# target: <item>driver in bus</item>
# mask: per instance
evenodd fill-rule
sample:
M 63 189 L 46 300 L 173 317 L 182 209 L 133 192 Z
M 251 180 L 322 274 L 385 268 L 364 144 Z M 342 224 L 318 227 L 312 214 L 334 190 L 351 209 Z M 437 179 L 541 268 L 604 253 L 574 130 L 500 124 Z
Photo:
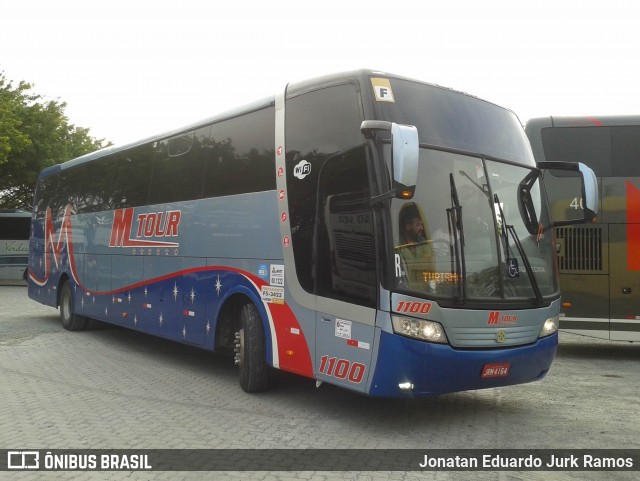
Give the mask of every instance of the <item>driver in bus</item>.
M 402 207 L 399 217 L 400 223 L 400 242 L 396 249 L 400 249 L 406 260 L 427 260 L 431 258 L 433 254 L 431 247 L 428 243 L 425 233 L 424 221 L 418 207 L 415 203 L 408 203 Z

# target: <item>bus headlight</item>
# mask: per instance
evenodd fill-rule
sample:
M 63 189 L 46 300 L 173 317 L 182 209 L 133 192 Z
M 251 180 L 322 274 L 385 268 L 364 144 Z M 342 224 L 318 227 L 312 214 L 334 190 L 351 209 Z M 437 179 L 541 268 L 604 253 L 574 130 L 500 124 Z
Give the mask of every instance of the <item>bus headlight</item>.
M 392 316 L 392 324 L 395 333 L 405 336 L 425 341 L 436 343 L 447 343 L 448 341 L 442 325 L 436 322 L 432 321 L 409 318 L 396 316 Z
M 554 317 L 547 319 L 544 324 L 541 331 L 539 336 L 540 338 L 548 336 L 553 334 L 558 331 L 559 325 L 559 316 L 554 316 Z

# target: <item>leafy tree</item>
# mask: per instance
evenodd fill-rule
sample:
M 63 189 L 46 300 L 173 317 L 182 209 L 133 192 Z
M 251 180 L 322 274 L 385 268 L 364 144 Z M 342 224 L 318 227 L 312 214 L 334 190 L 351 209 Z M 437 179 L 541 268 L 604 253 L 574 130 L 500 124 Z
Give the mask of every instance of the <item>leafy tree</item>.
M 102 139 L 96 139 L 90 136 L 89 129 L 72 125 L 64 114 L 66 103 L 53 100 L 46 100 L 41 96 L 32 92 L 32 85 L 23 81 L 15 85 L 0 71 L 0 208 L 20 208 L 31 211 L 37 176 L 43 168 L 57 164 L 110 145 Z

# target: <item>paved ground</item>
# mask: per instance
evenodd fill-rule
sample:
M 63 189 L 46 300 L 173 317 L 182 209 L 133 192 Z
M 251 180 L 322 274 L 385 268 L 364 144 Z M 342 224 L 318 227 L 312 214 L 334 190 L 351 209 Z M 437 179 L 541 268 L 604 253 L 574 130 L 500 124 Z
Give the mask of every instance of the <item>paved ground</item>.
M 563 334 L 557 358 L 547 378 L 539 383 L 414 400 L 371 399 L 326 385 L 316 388 L 314 382 L 278 372 L 270 391 L 257 395 L 246 395 L 238 385 L 236 368 L 230 359 L 119 328 L 105 327 L 73 334 L 62 329 L 55 310 L 28 300 L 25 286 L 0 286 L 0 449 L 72 449 L 249 448 L 374 448 L 378 449 L 493 448 L 640 448 L 640 344 L 612 343 Z M 460 479 L 539 480 L 546 479 L 604 479 L 635 479 L 639 473 L 531 472 L 474 473 L 414 472 L 403 473 L 275 472 L 182 473 L 178 472 L 130 473 L 105 472 L 3 473 L 1 479 L 214 479 L 307 480 Z

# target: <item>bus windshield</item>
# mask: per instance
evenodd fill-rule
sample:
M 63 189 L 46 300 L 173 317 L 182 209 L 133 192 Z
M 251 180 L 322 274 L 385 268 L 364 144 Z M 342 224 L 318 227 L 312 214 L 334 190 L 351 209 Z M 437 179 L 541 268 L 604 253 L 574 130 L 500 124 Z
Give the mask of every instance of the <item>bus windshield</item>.
M 396 288 L 415 292 L 422 296 L 443 301 L 489 303 L 499 301 L 520 302 L 534 298 L 538 300 L 557 294 L 556 271 L 553 263 L 551 225 L 537 171 L 529 168 L 469 155 L 421 147 L 416 194 L 410 201 L 394 200 L 392 211 L 394 230 Z

